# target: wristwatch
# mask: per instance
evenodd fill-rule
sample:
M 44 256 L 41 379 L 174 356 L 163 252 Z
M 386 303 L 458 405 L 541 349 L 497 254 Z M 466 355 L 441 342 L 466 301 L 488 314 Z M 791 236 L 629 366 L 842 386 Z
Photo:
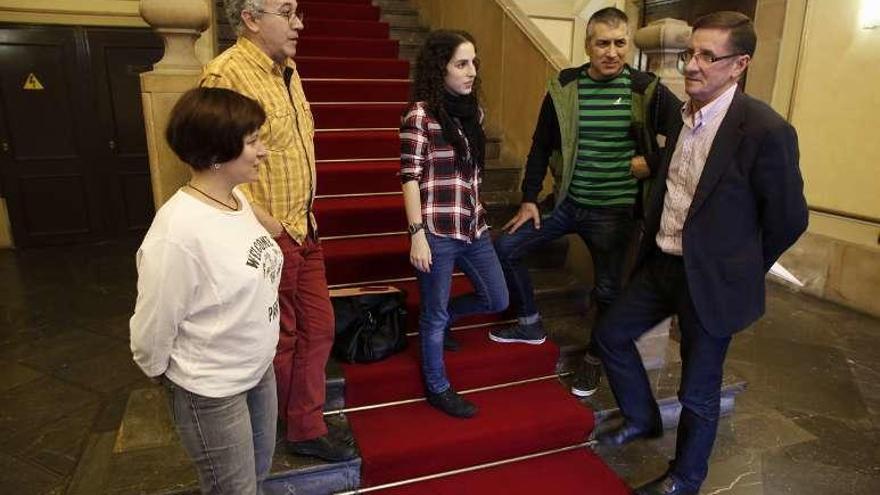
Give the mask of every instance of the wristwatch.
M 414 224 L 410 224 L 408 227 L 408 231 L 410 236 L 414 235 L 419 231 L 424 229 L 424 224 L 422 223 L 418 223 Z

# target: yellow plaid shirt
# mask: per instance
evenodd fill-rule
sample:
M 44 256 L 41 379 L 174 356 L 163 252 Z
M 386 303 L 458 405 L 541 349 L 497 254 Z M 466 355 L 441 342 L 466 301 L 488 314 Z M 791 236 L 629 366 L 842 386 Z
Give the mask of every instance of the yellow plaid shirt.
M 293 71 L 288 94 L 283 75 L 284 66 L 275 63 L 255 44 L 244 38 L 239 38 L 237 43 L 207 64 L 202 75 L 200 86 L 228 88 L 257 100 L 266 112 L 267 119 L 260 131 L 260 138 L 267 150 L 267 157 L 261 165 L 259 181 L 238 187 L 251 202 L 261 206 L 282 223 L 285 229 L 297 243 L 302 243 L 308 233 L 308 221 L 316 225 L 311 211 L 315 188 L 314 120 L 293 61 L 288 59 L 286 63 Z

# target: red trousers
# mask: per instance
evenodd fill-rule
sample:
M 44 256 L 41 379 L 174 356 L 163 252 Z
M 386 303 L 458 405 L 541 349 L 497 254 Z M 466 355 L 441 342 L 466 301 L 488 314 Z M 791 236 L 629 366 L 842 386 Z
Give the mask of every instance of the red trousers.
M 286 233 L 276 239 L 283 253 L 284 261 L 279 288 L 280 336 L 274 363 L 278 395 L 279 418 L 286 422 L 286 439 L 290 441 L 303 441 L 323 436 L 328 432 L 323 416 L 323 408 L 325 400 L 325 367 L 333 344 L 335 323 L 327 285 L 322 248 L 318 242 L 308 236 L 300 246 Z

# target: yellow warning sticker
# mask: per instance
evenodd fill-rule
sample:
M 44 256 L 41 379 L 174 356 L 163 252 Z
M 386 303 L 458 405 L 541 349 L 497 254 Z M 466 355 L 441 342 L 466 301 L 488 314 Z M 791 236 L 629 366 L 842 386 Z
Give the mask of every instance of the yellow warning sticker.
M 30 73 L 27 78 L 22 89 L 27 90 L 42 90 L 45 88 L 40 81 L 39 81 L 34 73 Z

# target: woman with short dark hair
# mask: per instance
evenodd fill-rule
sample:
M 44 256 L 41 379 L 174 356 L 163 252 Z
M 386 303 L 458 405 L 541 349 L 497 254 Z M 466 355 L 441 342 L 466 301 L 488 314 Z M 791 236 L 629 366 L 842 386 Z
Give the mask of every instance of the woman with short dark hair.
M 186 92 L 174 106 L 165 137 L 174 152 L 191 168 L 192 178 L 160 208 L 137 254 L 138 294 L 135 311 L 130 321 L 131 346 L 136 364 L 154 381 L 166 385 L 173 417 L 183 446 L 196 465 L 203 493 L 257 494 L 269 471 L 274 451 L 277 414 L 276 387 L 272 363 L 278 338 L 279 319 L 277 289 L 282 265 L 282 253 L 270 235 L 257 220 L 246 198 L 234 189 L 239 184 L 256 180 L 265 150 L 257 135 L 266 115 L 258 103 L 231 90 L 201 87 Z
M 477 413 L 477 407 L 455 392 L 446 375 L 443 354 L 445 335 L 456 318 L 470 314 L 500 312 L 508 306 L 508 293 L 500 265 L 491 242 L 479 193 L 485 153 L 485 137 L 482 127 L 483 110 L 479 105 L 476 50 L 473 38 L 467 32 L 440 30 L 431 33 L 423 45 L 416 65 L 413 96 L 401 126 L 401 178 L 411 241 L 410 261 L 417 270 L 421 303 L 419 326 L 422 354 L 422 370 L 428 404 L 454 417 L 468 418 Z M 466 274 L 476 292 L 449 300 L 453 270 L 457 266 Z

